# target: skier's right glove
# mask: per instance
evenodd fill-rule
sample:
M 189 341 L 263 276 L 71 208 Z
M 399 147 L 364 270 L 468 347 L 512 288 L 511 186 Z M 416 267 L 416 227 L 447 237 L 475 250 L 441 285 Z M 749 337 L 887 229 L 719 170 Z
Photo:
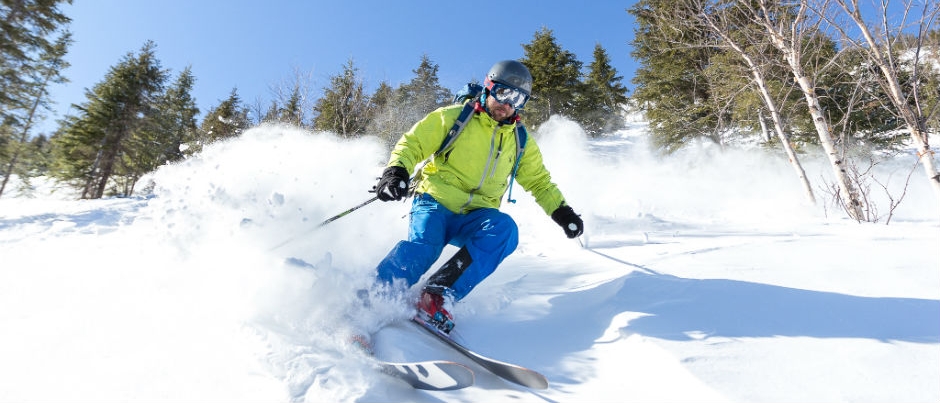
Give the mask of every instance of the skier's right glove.
M 551 214 L 551 218 L 560 226 L 562 227 L 565 233 L 568 238 L 575 238 L 579 236 L 583 233 L 583 222 L 579 215 L 577 215 L 571 207 L 566 205 L 562 205 Z
M 401 200 L 408 194 L 408 183 L 409 181 L 407 169 L 399 166 L 390 166 L 384 170 L 382 175 L 377 184 L 373 189 L 378 199 L 382 201 Z

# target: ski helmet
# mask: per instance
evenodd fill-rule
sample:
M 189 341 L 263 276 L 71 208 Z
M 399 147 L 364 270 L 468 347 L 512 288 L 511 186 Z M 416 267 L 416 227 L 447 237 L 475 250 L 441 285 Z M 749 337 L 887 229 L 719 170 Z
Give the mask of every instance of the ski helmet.
M 495 63 L 491 68 L 488 73 L 485 81 L 504 84 L 517 88 L 525 92 L 527 96 L 531 96 L 532 85 L 533 79 L 527 67 L 519 61 L 513 60 L 506 60 Z

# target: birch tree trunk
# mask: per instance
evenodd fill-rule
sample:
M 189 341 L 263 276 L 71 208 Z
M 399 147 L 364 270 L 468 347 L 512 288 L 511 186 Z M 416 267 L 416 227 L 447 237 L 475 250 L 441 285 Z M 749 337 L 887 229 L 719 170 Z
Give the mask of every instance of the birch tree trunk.
M 761 71 L 751 58 L 738 47 L 735 44 L 733 47 L 747 62 L 750 67 L 753 79 L 759 90 L 761 96 L 768 109 L 774 131 L 786 153 L 790 164 L 799 179 L 808 202 L 812 204 L 816 204 L 816 200 L 810 183 L 796 153 L 795 152 L 783 127 L 780 111 L 767 86 L 766 81 Z
M 774 131 L 786 153 L 790 164 L 801 183 L 807 201 L 811 204 L 816 204 L 814 193 L 799 159 L 790 142 L 789 137 L 783 127 L 780 111 L 769 89 L 761 67 L 747 51 L 731 36 L 728 28 L 720 26 L 718 22 L 707 13 L 701 13 L 700 17 L 713 32 L 720 37 L 722 41 L 744 60 L 751 74 L 753 82 L 757 85 L 760 95 L 770 114 L 772 124 Z M 761 124 L 763 128 L 765 124 L 762 118 Z
M 769 130 L 767 126 L 766 119 L 764 116 L 762 109 L 758 110 L 758 115 L 759 123 L 761 128 L 762 138 L 766 141 L 771 141 L 771 135 Z
M 801 0 L 794 21 L 772 20 L 773 16 L 780 15 L 770 11 L 778 3 L 768 4 L 769 0 L 760 0 L 761 13 L 755 13 L 755 21 L 763 26 L 770 38 L 773 45 L 782 52 L 797 84 L 803 93 L 818 137 L 831 166 L 839 191 L 839 197 L 846 211 L 850 217 L 856 220 L 861 220 L 865 217 L 858 193 L 848 175 L 845 162 L 836 148 L 832 138 L 831 129 L 828 119 L 822 112 L 819 100 L 816 94 L 813 79 L 805 74 L 802 64 L 802 55 L 801 46 L 806 12 L 808 7 L 807 0 Z
M 914 50 L 914 56 L 910 95 L 906 94 L 899 80 L 899 64 L 894 60 L 893 39 L 888 37 L 889 33 L 900 33 L 903 27 L 899 26 L 894 29 L 889 25 L 887 13 L 887 4 L 883 2 L 881 12 L 881 38 L 877 38 L 862 16 L 858 0 L 835 0 L 841 9 L 855 24 L 859 30 L 865 43 L 855 45 L 865 52 L 869 61 L 881 72 L 883 79 L 881 83 L 905 125 L 930 184 L 938 198 L 938 208 L 940 208 L 940 175 L 934 162 L 934 154 L 929 145 L 926 123 L 927 119 L 920 103 L 918 94 L 920 89 L 918 83 L 921 43 Z M 924 8 L 918 23 L 918 41 L 922 41 L 940 14 L 940 2 L 924 2 Z M 905 17 L 912 11 L 914 2 L 909 0 L 905 4 L 904 13 Z M 844 29 L 839 29 L 848 40 L 849 36 Z

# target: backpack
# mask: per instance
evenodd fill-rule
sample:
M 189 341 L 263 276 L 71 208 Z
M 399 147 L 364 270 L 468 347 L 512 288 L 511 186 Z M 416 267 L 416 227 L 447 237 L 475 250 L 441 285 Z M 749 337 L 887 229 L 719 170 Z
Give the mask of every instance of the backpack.
M 432 160 L 435 155 L 440 155 L 450 148 L 471 118 L 474 112 L 474 101 L 478 100 L 484 89 L 481 85 L 473 83 L 469 83 L 459 90 L 458 90 L 454 98 L 454 104 L 463 104 L 464 106 L 453 125 L 445 137 L 438 151 L 431 156 Z M 511 203 L 516 203 L 516 200 L 512 198 L 512 186 L 519 164 L 524 152 L 528 135 L 524 126 L 521 122 L 517 122 L 515 129 L 517 152 L 509 183 L 507 200 Z

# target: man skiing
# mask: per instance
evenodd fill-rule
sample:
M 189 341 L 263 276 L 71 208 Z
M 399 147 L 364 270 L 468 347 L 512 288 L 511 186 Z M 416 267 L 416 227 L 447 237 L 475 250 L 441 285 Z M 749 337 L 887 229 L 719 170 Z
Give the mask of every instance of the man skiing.
M 433 156 L 416 176 L 408 239 L 399 242 L 377 266 L 377 277 L 382 282 L 390 284 L 400 282 L 409 287 L 415 285 L 438 258 L 448 243 L 460 249 L 429 278 L 417 303 L 418 316 L 448 333 L 454 326 L 453 317 L 444 307 L 445 298 L 460 301 L 518 247 L 518 228 L 513 219 L 499 210 L 502 197 L 511 185 L 512 177 L 527 191 L 533 195 L 537 203 L 564 231 L 568 238 L 579 237 L 583 231 L 583 221 L 566 202 L 543 163 L 541 154 L 533 139 L 520 140 L 516 127 L 521 126 L 519 113 L 531 96 L 532 76 L 523 64 L 513 59 L 496 63 L 487 73 L 482 94 L 473 101 L 473 114 L 448 149 L 438 151 L 462 110 L 462 105 L 445 106 L 430 113 L 402 135 L 391 153 L 389 162 L 375 188 L 378 199 L 384 201 L 401 200 L 409 194 L 409 178 L 419 163 Z M 518 143 L 525 146 L 520 158 L 516 152 Z

